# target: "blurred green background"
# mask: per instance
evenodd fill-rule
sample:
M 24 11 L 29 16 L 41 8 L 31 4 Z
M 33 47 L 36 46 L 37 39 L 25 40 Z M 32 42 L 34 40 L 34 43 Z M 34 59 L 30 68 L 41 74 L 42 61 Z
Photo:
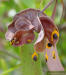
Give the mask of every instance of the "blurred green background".
M 20 75 L 20 65 L 21 67 L 20 62 L 20 58 L 19 60 L 20 52 L 20 47 L 14 48 L 16 47 L 11 46 L 9 42 L 5 39 L 5 33 L 7 30 L 8 25 L 10 24 L 12 20 L 14 15 L 19 12 L 23 10 L 24 9 L 30 8 L 34 8 L 42 10 L 44 7 L 50 0 L 0 0 L 0 75 Z M 60 0 L 58 0 L 57 10 L 56 13 L 55 20 L 55 24 L 59 27 L 60 33 L 60 38 L 58 44 L 57 43 L 58 53 L 62 64 L 63 64 L 65 71 L 66 69 L 66 7 L 65 3 L 66 5 L 66 0 L 64 0 L 64 10 L 63 10 Z M 54 3 L 44 12 L 49 16 L 51 16 L 54 5 Z M 46 65 L 43 59 L 42 61 L 42 66 L 46 71 Z

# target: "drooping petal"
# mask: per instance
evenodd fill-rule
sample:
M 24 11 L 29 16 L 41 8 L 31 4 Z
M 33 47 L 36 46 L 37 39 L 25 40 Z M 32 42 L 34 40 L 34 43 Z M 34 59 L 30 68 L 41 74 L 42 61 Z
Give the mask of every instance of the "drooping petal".
M 25 34 L 26 34 L 27 37 L 29 35 L 30 38 L 32 38 L 32 34 L 33 34 L 34 37 L 34 34 L 33 31 L 35 31 L 39 33 L 42 30 L 42 25 L 39 19 L 40 16 L 46 16 L 45 14 L 42 13 L 40 13 L 40 10 L 36 10 L 36 9 L 27 9 L 27 10 L 25 10 L 15 15 L 14 19 L 13 19 L 13 22 L 12 22 L 13 24 L 9 25 L 9 27 L 8 27 L 8 32 L 9 32 L 9 34 L 7 33 L 8 35 L 13 36 L 11 38 L 8 39 L 12 40 L 14 37 L 16 37 L 16 39 L 18 39 L 17 44 L 14 45 L 19 45 L 19 42 L 22 42 L 20 43 L 20 46 L 22 43 L 28 43 L 26 41 L 27 38 L 26 37 L 25 38 L 23 38 Z M 32 33 L 28 32 L 28 31 L 32 31 Z M 10 32 L 13 33 L 13 35 L 10 34 Z M 25 40 L 25 41 L 21 41 L 22 39 Z M 40 43 L 42 41 L 43 42 L 42 40 L 44 39 L 41 39 Z M 23 32 L 25 32 L 24 34 Z M 39 16 L 38 16 L 39 13 Z M 14 34 L 14 33 L 16 33 Z M 9 32 L 10 31 L 10 32 Z M 19 42 L 18 42 L 19 41 Z
M 37 32 L 40 32 L 41 29 L 40 21 L 39 21 L 39 17 L 41 17 L 41 16 L 46 16 L 46 14 L 43 13 L 40 13 L 40 10 L 34 9 L 33 8 L 29 8 L 29 9 L 24 10 L 15 15 L 14 19 L 12 20 L 17 21 L 15 22 L 15 27 L 18 29 L 21 27 L 21 28 L 25 28 L 25 29 L 28 28 L 30 25 L 33 25 L 35 27 L 35 29 Z M 20 22 L 20 20 L 22 21 Z M 28 23 L 26 24 L 26 23 Z M 27 25 L 27 24 L 29 24 Z M 23 22 L 22 22 L 23 21 Z M 26 21 L 26 22 L 25 21 Z M 20 25 L 20 26 L 19 25 Z M 18 27 L 19 26 L 19 27 Z M 32 27 L 32 26 L 31 27 Z
M 20 17 L 24 17 L 31 21 L 33 21 L 33 18 L 34 20 L 39 13 L 39 17 L 42 16 L 46 16 L 46 14 L 42 13 L 39 12 L 41 11 L 36 9 L 30 8 L 29 9 L 23 10 L 15 15 L 13 19 L 14 21 L 18 19 Z
M 35 28 L 34 27 L 29 20 L 23 17 L 21 19 L 21 17 L 17 19 L 15 23 L 15 28 L 18 30 L 22 30 L 27 31 L 33 29 L 31 28 Z
M 37 32 L 40 32 L 41 28 L 39 17 L 42 16 L 47 16 L 45 14 L 41 13 L 40 14 L 40 10 L 32 9 L 29 9 L 25 10 L 15 15 L 14 20 L 15 21 L 16 19 L 15 25 L 16 29 L 28 30 L 30 26 L 32 29 L 33 25 L 35 29 Z M 40 16 L 38 16 L 39 13 Z
M 42 17 L 40 17 L 40 20 L 45 32 L 45 37 L 47 37 L 50 42 L 54 44 L 55 42 L 51 40 L 51 38 L 52 36 L 53 38 L 52 33 L 54 30 L 58 31 L 58 30 L 54 23 L 52 19 L 46 16 Z M 57 40 L 56 39 L 56 41 L 57 41 Z

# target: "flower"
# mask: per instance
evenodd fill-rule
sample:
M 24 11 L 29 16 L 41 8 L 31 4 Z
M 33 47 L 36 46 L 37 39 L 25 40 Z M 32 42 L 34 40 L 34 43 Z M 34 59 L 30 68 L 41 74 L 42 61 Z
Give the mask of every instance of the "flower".
M 38 33 L 38 37 L 34 45 L 34 49 L 38 52 L 44 51 L 45 47 L 46 49 L 47 39 L 50 43 L 55 44 L 58 39 L 59 38 L 55 39 L 54 40 L 53 36 L 54 32 L 52 31 L 56 30 L 56 34 L 57 32 L 59 35 L 58 30 L 53 21 L 53 20 L 43 13 L 40 13 L 40 10 L 32 9 L 28 9 L 26 10 L 25 10 L 15 15 L 14 19 L 13 17 L 13 22 L 8 26 L 8 30 L 5 35 L 6 39 L 10 41 L 13 46 L 19 46 L 25 44 L 32 43 L 32 41 L 33 41 L 35 37 L 34 32 L 37 32 Z M 52 39 L 53 38 L 53 41 Z

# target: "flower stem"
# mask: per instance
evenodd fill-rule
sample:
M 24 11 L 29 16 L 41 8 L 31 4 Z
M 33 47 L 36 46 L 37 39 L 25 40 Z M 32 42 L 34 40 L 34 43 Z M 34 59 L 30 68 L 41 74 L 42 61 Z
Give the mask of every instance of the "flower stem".
M 21 53 L 22 67 L 22 74 L 25 75 L 42 75 L 41 63 L 38 55 L 38 59 L 39 60 L 35 61 L 32 59 L 32 55 L 34 51 L 33 46 L 33 44 L 29 44 L 27 45 L 23 45 L 21 48 Z

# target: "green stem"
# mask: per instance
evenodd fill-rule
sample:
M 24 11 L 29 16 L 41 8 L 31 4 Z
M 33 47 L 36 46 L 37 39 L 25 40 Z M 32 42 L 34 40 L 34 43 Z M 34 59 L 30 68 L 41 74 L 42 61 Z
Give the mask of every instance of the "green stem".
M 33 44 L 28 44 L 21 47 L 21 53 L 22 67 L 22 75 L 42 75 L 41 63 L 38 55 L 38 59 L 39 60 L 35 61 L 32 59 L 32 55 L 34 51 Z
M 8 75 L 6 74 L 9 73 L 13 71 L 21 66 L 21 64 L 20 64 L 16 65 L 16 66 L 11 68 L 7 70 L 2 73 L 0 73 L 0 75 L 6 75 L 4 74 Z

